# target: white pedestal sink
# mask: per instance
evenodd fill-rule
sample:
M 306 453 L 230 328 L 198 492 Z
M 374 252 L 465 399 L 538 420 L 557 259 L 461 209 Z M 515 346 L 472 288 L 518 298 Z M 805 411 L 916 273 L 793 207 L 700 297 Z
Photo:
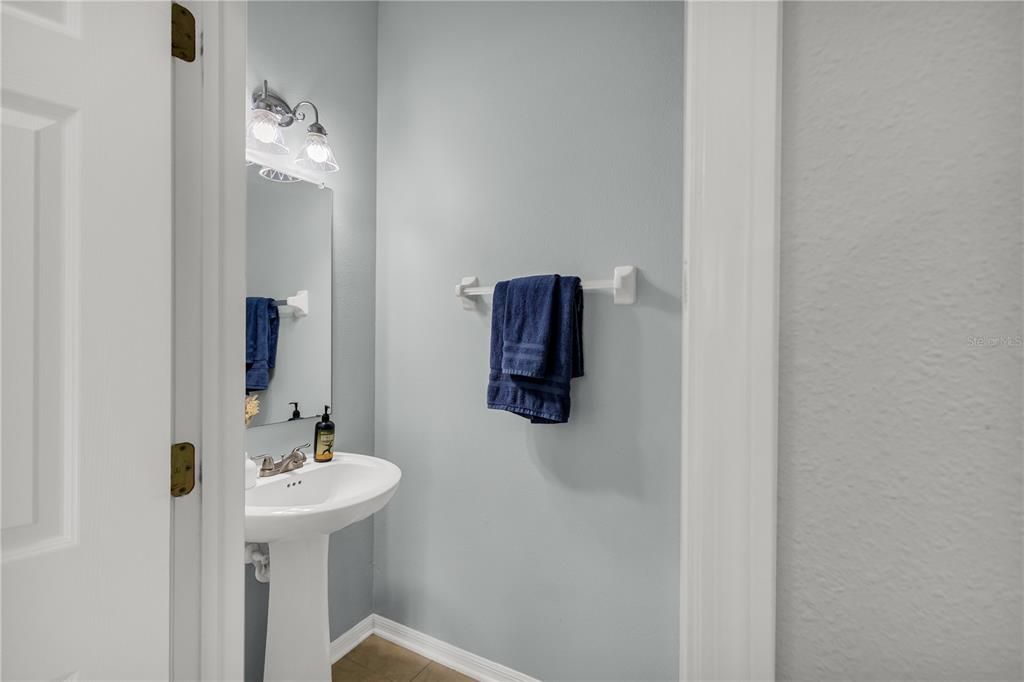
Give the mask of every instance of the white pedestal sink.
M 264 682 L 291 680 L 318 680 L 324 682 L 331 680 L 327 591 L 328 534 L 372 515 L 386 504 L 396 491 L 401 475 L 399 468 L 390 462 L 375 457 L 346 453 L 335 453 L 332 462 L 320 464 L 310 461 L 298 470 L 262 479 L 245 494 L 245 534 L 247 542 L 269 543 L 270 569 L 270 590 Z

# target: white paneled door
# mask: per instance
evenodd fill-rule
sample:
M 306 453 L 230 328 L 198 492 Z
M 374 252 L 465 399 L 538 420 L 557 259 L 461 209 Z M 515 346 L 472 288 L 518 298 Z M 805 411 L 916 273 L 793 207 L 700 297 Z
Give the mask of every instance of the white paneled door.
M 2 491 L 2 641 L 0 671 L 4 680 L 59 680 L 162 679 L 168 676 L 169 624 L 169 470 L 171 351 L 171 276 L 170 3 L 2 2 L 2 16 L 2 165 L 0 205 L 0 448 Z

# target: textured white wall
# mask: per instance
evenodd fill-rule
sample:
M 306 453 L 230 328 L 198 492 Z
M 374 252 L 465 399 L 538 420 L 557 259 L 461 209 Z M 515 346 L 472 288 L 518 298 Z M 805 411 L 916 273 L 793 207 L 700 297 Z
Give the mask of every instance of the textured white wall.
M 1021 399 L 1022 349 L 1017 337 L 974 345 L 972 337 L 1016 337 L 1022 333 L 1022 6 L 1018 3 L 787 3 L 784 10 L 783 167 L 778 623 L 778 677 L 788 679 L 1021 679 Z

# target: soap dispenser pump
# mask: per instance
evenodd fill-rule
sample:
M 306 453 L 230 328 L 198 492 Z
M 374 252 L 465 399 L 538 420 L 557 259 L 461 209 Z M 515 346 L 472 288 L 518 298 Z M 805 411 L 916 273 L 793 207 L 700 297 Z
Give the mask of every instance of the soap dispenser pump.
M 315 426 L 315 445 L 314 460 L 317 462 L 328 462 L 332 460 L 335 435 L 335 425 L 330 419 L 330 410 L 329 406 L 325 405 L 323 414 L 321 419 Z
M 299 402 L 289 402 L 289 404 L 293 406 L 293 409 L 291 417 L 289 421 L 302 419 L 302 417 L 299 408 Z

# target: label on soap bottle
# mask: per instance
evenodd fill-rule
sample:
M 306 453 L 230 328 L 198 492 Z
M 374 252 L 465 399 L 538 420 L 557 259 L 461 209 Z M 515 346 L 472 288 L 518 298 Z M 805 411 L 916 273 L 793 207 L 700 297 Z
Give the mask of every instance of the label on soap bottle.
M 314 460 L 320 462 L 330 461 L 333 457 L 333 453 L 334 435 L 333 431 L 321 430 L 317 435 L 316 440 L 315 453 Z

